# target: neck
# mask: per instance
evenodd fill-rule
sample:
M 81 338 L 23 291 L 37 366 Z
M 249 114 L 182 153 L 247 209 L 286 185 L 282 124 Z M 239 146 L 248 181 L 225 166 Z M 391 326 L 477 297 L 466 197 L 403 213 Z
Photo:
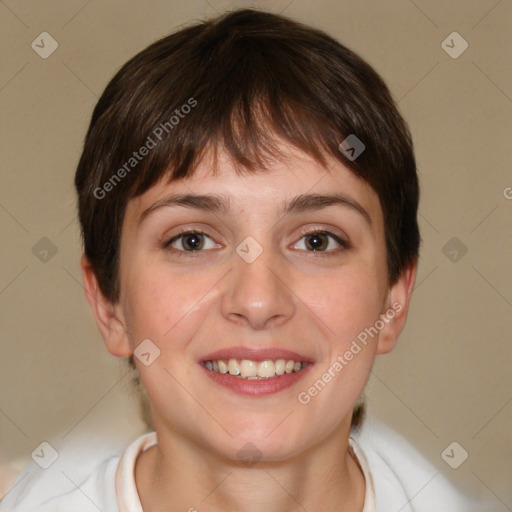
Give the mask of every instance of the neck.
M 184 441 L 166 443 L 161 441 L 141 454 L 136 462 L 135 479 L 144 512 L 152 512 L 158 510 L 200 512 L 235 511 L 254 512 L 264 510 L 268 512 L 303 512 L 307 510 L 322 510 L 326 512 L 363 511 L 365 484 L 362 472 L 348 450 L 348 435 L 342 436 L 338 434 L 323 443 L 291 459 L 283 461 L 259 461 L 250 467 L 239 461 L 228 460 L 195 445 L 189 441 Z

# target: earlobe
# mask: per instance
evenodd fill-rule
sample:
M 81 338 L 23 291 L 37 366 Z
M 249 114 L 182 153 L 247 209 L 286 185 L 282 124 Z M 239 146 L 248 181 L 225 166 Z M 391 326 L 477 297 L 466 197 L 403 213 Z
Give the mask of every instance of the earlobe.
M 87 258 L 84 254 L 81 259 L 81 268 L 84 284 L 86 298 L 92 310 L 97 325 L 103 337 L 106 347 L 111 354 L 118 357 L 129 357 L 132 353 L 128 338 L 124 319 L 120 307 L 116 307 L 111 301 L 104 296 L 100 288 L 95 274 Z
M 386 308 L 382 315 L 385 323 L 384 328 L 380 331 L 377 354 L 382 354 L 389 353 L 394 347 L 398 338 L 404 327 L 407 318 L 410 301 L 416 278 L 417 268 L 417 263 L 415 262 L 404 270 L 395 284 L 390 287 L 386 303 Z

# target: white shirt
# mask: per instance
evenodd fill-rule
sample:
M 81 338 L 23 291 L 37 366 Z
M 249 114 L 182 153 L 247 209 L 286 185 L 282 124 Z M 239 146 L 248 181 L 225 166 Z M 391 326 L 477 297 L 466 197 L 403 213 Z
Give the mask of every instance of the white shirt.
M 143 512 L 135 483 L 134 472 L 137 456 L 144 450 L 157 443 L 157 436 L 154 431 L 137 437 L 124 451 L 100 458 L 90 450 L 90 455 L 82 446 L 80 454 L 73 456 L 68 451 L 66 460 L 57 461 L 46 470 L 40 468 L 32 461 L 20 474 L 0 505 L 0 512 L 103 512 Z M 349 440 L 349 447 L 362 470 L 366 485 L 364 509 L 360 512 L 461 512 L 491 510 L 465 497 L 452 486 L 449 481 L 403 438 L 388 428 L 367 417 L 360 433 L 353 432 Z

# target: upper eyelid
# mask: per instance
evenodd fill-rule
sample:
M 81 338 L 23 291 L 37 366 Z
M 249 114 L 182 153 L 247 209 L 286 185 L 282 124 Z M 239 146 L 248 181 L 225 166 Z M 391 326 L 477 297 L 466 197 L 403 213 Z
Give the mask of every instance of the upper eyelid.
M 342 230 L 323 226 L 314 226 L 311 228 L 305 228 L 302 230 L 300 230 L 300 236 L 306 236 L 309 234 L 322 233 L 342 239 L 348 242 L 349 237 Z
M 309 235 L 309 234 L 322 233 L 329 235 L 333 235 L 344 239 L 349 237 L 343 234 L 338 234 L 334 233 L 331 229 L 324 227 L 317 226 L 319 227 L 306 228 L 299 233 L 301 237 Z M 205 235 L 213 239 L 214 237 L 205 230 L 201 228 L 184 228 L 184 229 L 175 234 L 171 237 L 166 237 L 167 242 L 168 241 L 184 236 L 188 234 L 192 234 L 196 233 Z

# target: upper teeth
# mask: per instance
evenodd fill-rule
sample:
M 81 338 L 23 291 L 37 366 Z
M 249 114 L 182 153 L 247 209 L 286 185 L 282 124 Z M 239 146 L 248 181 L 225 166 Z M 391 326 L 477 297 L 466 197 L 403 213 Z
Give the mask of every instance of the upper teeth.
M 260 361 L 260 362 L 244 359 L 240 361 L 236 359 L 222 360 L 205 361 L 205 366 L 210 370 L 224 374 L 228 373 L 231 375 L 249 379 L 270 378 L 288 373 L 300 371 L 307 363 L 297 362 L 291 360 L 279 359 L 274 361 L 270 360 Z

